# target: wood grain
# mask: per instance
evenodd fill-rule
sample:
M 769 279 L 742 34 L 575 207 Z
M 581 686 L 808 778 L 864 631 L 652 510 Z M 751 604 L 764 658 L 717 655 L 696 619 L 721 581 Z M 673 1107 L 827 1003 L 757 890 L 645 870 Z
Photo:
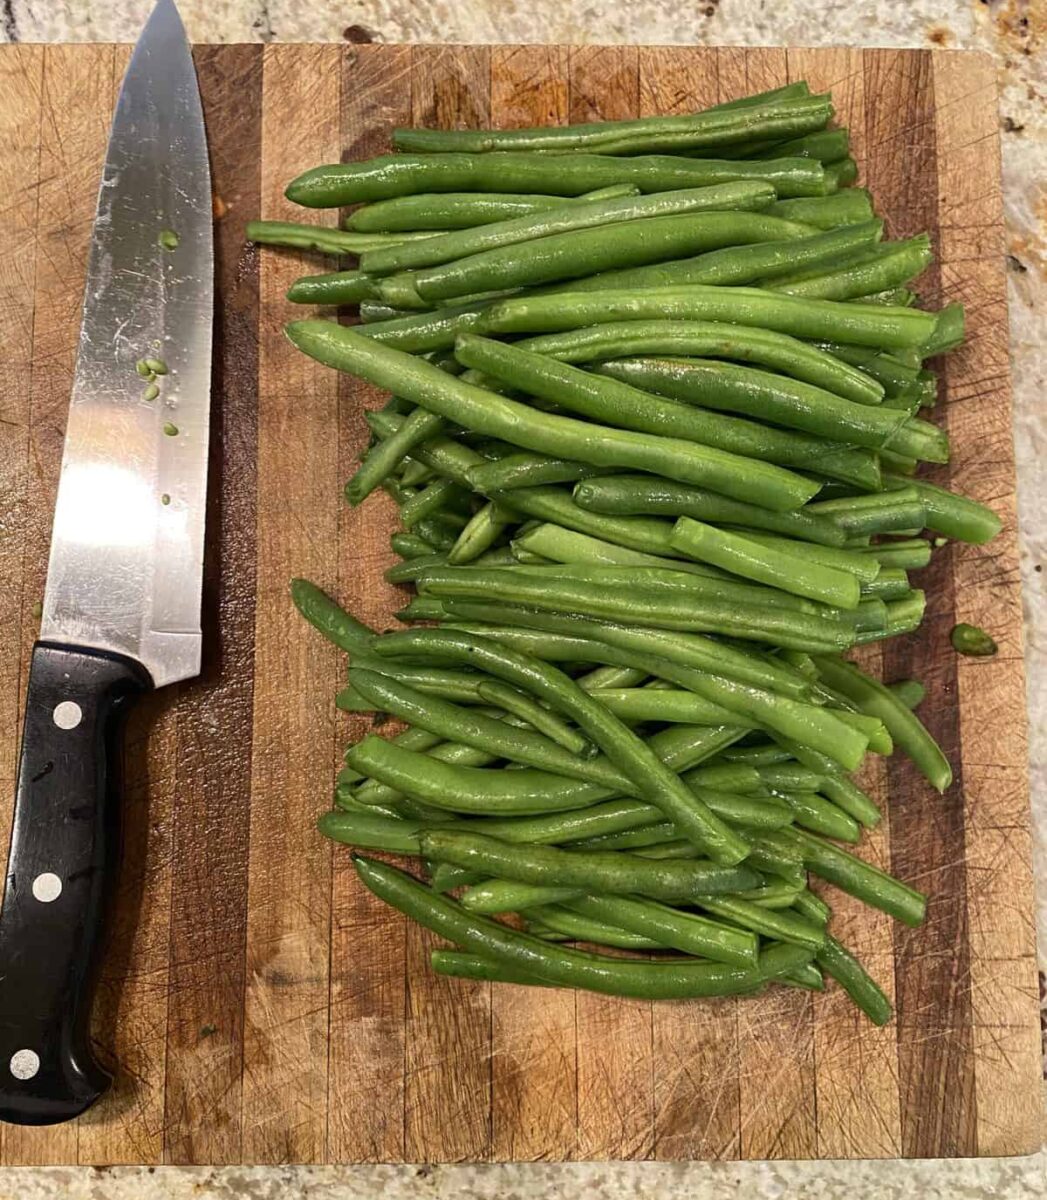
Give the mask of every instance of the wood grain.
M 712 1005 L 694 1001 L 671 1006 L 652 1005 L 652 1052 L 659 1069 L 654 1072 L 655 1138 L 654 1155 L 659 1158 L 684 1159 L 700 1158 L 737 1159 L 741 1152 L 739 1129 L 741 1064 L 737 1001 L 725 1000 Z M 640 116 L 656 115 L 671 105 L 673 112 L 705 107 L 732 97 L 720 91 L 720 50 L 704 50 L 684 56 L 671 50 L 642 50 L 641 59 Z
M 492 1152 L 492 985 L 434 975 L 429 966 L 430 950 L 443 943 L 411 922 L 407 925 L 404 1085 L 405 1089 L 405 1153 L 408 1161 L 463 1161 L 488 1159 Z M 411 119 L 415 124 L 466 127 L 487 125 L 490 118 L 490 50 L 485 47 L 416 47 L 412 48 Z
M 878 1029 L 856 1012 L 838 988 L 814 997 L 814 1053 L 817 1153 L 822 1158 L 897 1156 L 901 1148 L 896 1024 Z M 841 49 L 829 51 L 788 50 L 787 59 L 789 82 L 805 78 L 814 92 L 832 92 L 837 122 L 849 129 L 851 153 L 858 165 L 860 185 L 866 183 L 867 151 L 863 51 Z M 890 999 L 895 994 L 891 920 L 887 915 L 871 912 L 865 905 L 832 887 L 818 886 L 834 910 L 834 935 L 858 956 Z M 882 869 L 890 869 L 889 845 L 890 813 L 885 760 L 873 757 L 867 764 L 861 782 L 884 813 L 879 827 L 863 837 L 860 855 Z M 856 656 L 865 668 L 878 677 L 882 674 L 882 649 L 873 643 Z
M 588 1045 L 579 1039 L 574 995 L 558 989 L 522 989 L 495 984 L 491 989 L 492 1031 L 491 1053 L 492 1155 L 496 1160 L 535 1160 L 574 1157 L 580 1116 L 579 1064 L 587 1059 Z M 566 54 L 554 47 L 516 47 L 491 51 L 491 118 L 494 125 L 563 123 L 567 118 L 568 91 L 574 89 Z
M 340 674 L 337 659 L 299 620 L 287 593 L 290 578 L 302 574 L 330 580 L 336 571 L 338 470 L 336 377 L 295 353 L 281 330 L 293 311 L 283 294 L 300 270 L 292 256 L 263 255 L 260 272 L 257 552 L 254 689 L 246 955 L 242 1156 L 258 1162 L 319 1161 L 326 1156 L 330 919 L 330 849 L 316 837 L 314 823 L 330 789 L 329 752 L 335 730 L 332 706 L 324 701 Z M 320 47 L 303 48 L 296 57 L 267 46 L 263 60 L 261 200 L 264 211 L 294 220 L 292 206 L 282 197 L 285 181 L 312 163 L 338 159 L 339 75 Z
M 27 619 L 33 632 L 38 624 L 31 614 L 32 597 L 26 600 L 23 583 L 30 516 L 27 504 L 31 466 L 29 454 L 32 398 L 37 255 L 40 185 L 42 96 L 45 53 L 43 47 L 18 47 L 16 53 L 0 55 L 0 138 L 15 186 L 0 211 L 0 335 L 6 350 L 0 362 L 0 526 L 6 534 L 0 538 L 0 711 L 0 784 L 4 789 L 0 836 L 10 841 L 11 798 L 15 788 L 24 687 L 23 624 Z M 0 1152 L 7 1163 L 19 1154 L 18 1132 L 0 1126 Z
M 335 1160 L 386 1161 L 404 1156 L 405 919 L 376 920 L 372 897 L 361 884 L 346 854 L 335 854 L 332 883 L 330 1057 L 328 1112 L 329 1155 Z M 411 50 L 407 48 L 362 46 L 349 48 L 341 62 L 340 138 L 344 157 L 361 158 L 388 151 L 390 127 L 410 122 Z M 356 509 L 343 502 L 338 507 L 338 557 L 336 578 L 321 580 L 367 623 L 381 624 L 398 605 L 396 588 L 382 580 L 382 572 L 395 561 L 385 530 L 394 517 L 392 501 L 380 491 Z M 338 377 L 339 482 L 349 478 L 369 436 L 360 412 L 384 402 L 378 390 L 348 376 Z M 350 740 L 362 738 L 370 724 L 370 716 L 358 714 L 338 720 L 333 750 L 336 758 Z
M 167 1012 L 168 1053 L 165 1162 L 237 1162 L 241 1154 L 241 1122 L 248 853 L 254 672 L 254 637 L 257 543 L 254 518 L 257 497 L 258 255 L 242 245 L 243 217 L 260 206 L 262 48 L 244 46 L 232 54 L 209 46 L 196 54 L 211 144 L 211 164 L 216 207 L 215 247 L 218 287 L 223 299 L 216 324 L 211 419 L 215 432 L 209 466 L 208 541 L 205 568 L 205 668 L 199 681 L 185 688 L 178 709 L 178 801 L 174 811 L 174 859 L 170 943 L 170 987 Z
M 128 741 L 128 862 L 95 1022 L 100 1051 L 121 1065 L 114 1094 L 79 1123 L 47 1130 L 0 1129 L 1 1163 L 205 1163 L 908 1156 L 1023 1153 L 1042 1139 L 1023 683 L 995 91 L 990 59 L 954 52 L 596 47 L 202 47 L 198 48 L 218 204 L 216 355 L 205 599 L 206 663 L 203 678 L 155 698 Z M 828 888 L 837 932 L 899 1004 L 895 1022 L 876 1030 L 834 988 L 710 1004 L 651 1004 L 437 978 L 427 964 L 436 940 L 383 907 L 359 886 L 346 853 L 316 836 L 344 744 L 369 725 L 332 709 L 345 662 L 295 616 L 286 588 L 292 575 L 309 575 L 372 624 L 387 624 L 403 593 L 383 581 L 394 511 L 381 493 L 352 510 L 338 496 L 367 437 L 361 411 L 383 402 L 378 392 L 310 364 L 283 339 L 288 282 L 315 267 L 298 256 L 241 247 L 247 217 L 300 218 L 281 193 L 288 178 L 309 165 L 382 153 L 395 123 L 506 126 L 684 112 L 802 77 L 832 93 L 862 175 L 894 237 L 929 229 L 940 257 L 919 285 L 926 301 L 962 299 L 968 311 L 968 345 L 946 358 L 940 409 L 955 453 L 939 477 L 995 507 L 1005 530 L 989 548 L 948 546 L 923 578 L 932 599 L 923 633 L 864 655 L 871 668 L 929 683 L 922 714 L 953 757 L 957 782 L 939 798 L 898 757 L 872 766 L 864 782 L 886 813 L 860 853 L 932 892 L 928 925 L 910 932 Z M 0 782 L 11 795 L 25 658 L 35 632 L 79 319 L 85 255 L 108 126 L 125 49 L 0 47 L 0 159 L 15 182 L 0 216 L 0 652 Z M 994 660 L 957 659 L 947 640 L 956 619 L 985 625 L 1002 647 Z

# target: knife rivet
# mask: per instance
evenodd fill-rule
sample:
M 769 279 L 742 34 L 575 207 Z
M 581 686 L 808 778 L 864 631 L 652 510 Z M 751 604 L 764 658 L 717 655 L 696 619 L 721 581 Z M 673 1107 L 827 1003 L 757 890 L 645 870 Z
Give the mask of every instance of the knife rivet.
M 71 730 L 77 727 L 82 719 L 82 711 L 79 705 L 72 701 L 62 701 L 53 709 L 53 720 L 56 726 L 64 730 Z
M 33 1051 L 29 1049 L 21 1049 L 14 1053 L 9 1062 L 9 1068 L 12 1075 L 18 1080 L 30 1080 L 38 1073 L 40 1066 L 39 1056 Z
M 48 871 L 37 876 L 32 883 L 31 888 L 34 898 L 41 903 L 50 903 L 57 899 L 62 891 L 62 880 L 55 874 Z

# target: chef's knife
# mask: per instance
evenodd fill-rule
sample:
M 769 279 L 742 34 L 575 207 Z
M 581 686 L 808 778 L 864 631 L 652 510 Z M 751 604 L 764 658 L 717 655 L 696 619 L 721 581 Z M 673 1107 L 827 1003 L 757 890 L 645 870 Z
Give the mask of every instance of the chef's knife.
M 33 649 L 5 892 L 0 917 L 0 1118 L 24 1124 L 49 1124 L 77 1116 L 102 1094 L 111 1080 L 91 1050 L 90 995 L 100 959 L 106 902 L 118 861 L 120 725 L 131 700 L 144 691 L 199 674 L 201 650 L 200 610 L 207 460 L 213 288 L 212 199 L 202 108 L 189 45 L 173 0 L 159 0 L 134 50 L 116 106 L 91 240 L 80 337 L 54 521 L 40 638 Z

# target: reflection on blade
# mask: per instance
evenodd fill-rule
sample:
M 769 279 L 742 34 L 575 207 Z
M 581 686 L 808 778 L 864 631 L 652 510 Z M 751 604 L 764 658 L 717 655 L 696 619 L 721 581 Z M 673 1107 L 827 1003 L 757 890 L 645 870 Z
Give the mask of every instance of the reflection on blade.
M 135 49 L 115 111 L 90 251 L 81 334 L 56 511 L 41 638 L 124 653 L 141 661 L 158 685 L 199 672 L 200 601 L 207 460 L 213 278 L 211 192 L 202 112 L 193 64 L 180 19 L 170 0 L 160 0 Z

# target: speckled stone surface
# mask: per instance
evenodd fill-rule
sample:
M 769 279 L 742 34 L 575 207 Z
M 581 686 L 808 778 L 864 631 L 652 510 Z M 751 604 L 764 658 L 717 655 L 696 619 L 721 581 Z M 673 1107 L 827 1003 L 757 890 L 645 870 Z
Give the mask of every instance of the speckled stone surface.
M 1005 199 L 1009 246 L 1011 325 L 1026 631 L 1032 799 L 1035 818 L 1040 938 L 1047 960 L 1047 575 L 1040 572 L 1047 559 L 1047 355 L 1038 318 L 1047 308 L 1047 0 L 179 0 L 192 39 L 199 41 L 325 41 L 520 42 L 938 46 L 986 49 L 997 57 L 1000 73 Z M 325 1168 L 8 1169 L 0 1174 L 0 1200 L 271 1200 L 306 1196 L 311 1200 L 402 1200 L 535 1200 L 582 1193 L 596 1200 L 721 1200 L 743 1193 L 755 1200 L 809 1200 L 985 1197 L 1013 1200 L 1047 1197 L 1047 1151 L 1024 1159 L 864 1163 L 610 1164 Z M 149 9 L 150 0 L 0 0 L 0 41 L 133 41 Z

